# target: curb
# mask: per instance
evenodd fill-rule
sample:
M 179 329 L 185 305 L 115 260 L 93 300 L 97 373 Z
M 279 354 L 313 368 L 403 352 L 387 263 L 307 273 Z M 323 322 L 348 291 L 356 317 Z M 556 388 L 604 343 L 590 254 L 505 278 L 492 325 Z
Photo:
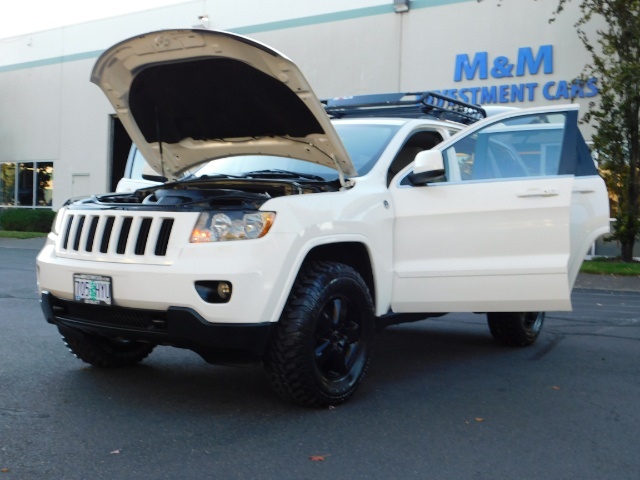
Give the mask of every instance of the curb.
M 41 237 L 26 239 L 6 238 L 0 237 L 0 248 L 8 248 L 25 249 L 40 250 L 44 245 L 46 241 L 46 237 Z
M 605 290 L 612 291 L 621 291 L 640 292 L 640 276 L 599 275 L 593 274 L 579 273 L 575 283 L 574 288 L 585 289 Z

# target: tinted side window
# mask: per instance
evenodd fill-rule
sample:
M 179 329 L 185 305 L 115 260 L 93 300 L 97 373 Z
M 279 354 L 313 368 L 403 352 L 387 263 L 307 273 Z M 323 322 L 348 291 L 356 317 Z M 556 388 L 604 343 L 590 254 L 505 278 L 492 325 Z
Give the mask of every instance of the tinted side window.
M 441 133 L 430 131 L 422 131 L 413 134 L 397 153 L 388 170 L 387 177 L 387 186 L 389 186 L 393 177 L 413 161 L 418 153 L 422 151 L 431 149 L 443 140 Z
M 445 151 L 445 158 L 456 159 L 462 181 L 554 175 L 558 174 L 559 169 L 566 118 L 564 113 L 543 114 L 518 117 L 488 126 L 464 138 Z
M 146 162 L 140 151 L 136 147 L 131 147 L 135 149 L 133 156 L 131 167 L 130 178 L 136 180 L 141 180 L 143 179 L 142 175 L 144 166 Z

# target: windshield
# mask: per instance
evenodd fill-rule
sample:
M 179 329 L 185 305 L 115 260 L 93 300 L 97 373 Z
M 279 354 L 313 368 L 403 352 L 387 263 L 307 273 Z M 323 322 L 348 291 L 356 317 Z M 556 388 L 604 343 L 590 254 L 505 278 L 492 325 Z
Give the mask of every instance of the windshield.
M 247 173 L 268 170 L 293 172 L 301 174 L 321 177 L 325 180 L 334 180 L 339 176 L 335 169 L 305 161 L 285 157 L 254 155 L 243 155 L 239 156 L 217 159 L 206 164 L 194 173 L 197 176 L 223 174 L 240 176 Z M 346 149 L 360 177 L 370 171 L 393 136 L 401 126 L 397 125 L 364 124 L 335 124 L 334 126 Z

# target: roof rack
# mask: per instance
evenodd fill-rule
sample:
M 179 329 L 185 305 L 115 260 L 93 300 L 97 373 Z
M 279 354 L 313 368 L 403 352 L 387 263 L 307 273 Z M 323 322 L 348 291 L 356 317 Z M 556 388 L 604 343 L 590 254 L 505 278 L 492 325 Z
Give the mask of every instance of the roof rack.
M 468 125 L 484 118 L 488 115 L 482 107 L 465 102 L 433 92 L 425 92 L 395 93 L 352 96 L 322 100 L 328 115 L 333 118 L 364 117 L 391 117 L 414 118 L 434 117 L 440 120 L 449 120 Z

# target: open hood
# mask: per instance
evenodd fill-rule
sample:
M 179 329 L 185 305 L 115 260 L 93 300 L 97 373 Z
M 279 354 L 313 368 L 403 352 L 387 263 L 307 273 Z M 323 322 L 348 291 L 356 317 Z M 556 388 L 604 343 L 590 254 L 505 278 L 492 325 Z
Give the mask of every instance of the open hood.
M 334 168 L 342 175 L 352 176 L 358 174 L 321 104 L 295 64 L 277 51 L 247 38 L 229 33 L 204 30 L 167 30 L 140 35 L 114 45 L 99 57 L 92 71 L 91 80 L 103 90 L 130 136 L 152 168 L 164 177 L 177 178 L 186 170 L 209 160 L 237 155 L 256 154 L 292 157 Z

